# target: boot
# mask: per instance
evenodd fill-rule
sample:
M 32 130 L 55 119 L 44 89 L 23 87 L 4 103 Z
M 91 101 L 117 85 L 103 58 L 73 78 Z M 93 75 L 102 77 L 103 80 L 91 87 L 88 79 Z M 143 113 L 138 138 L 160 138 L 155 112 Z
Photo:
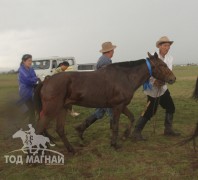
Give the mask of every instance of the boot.
M 83 140 L 83 134 L 86 129 L 98 119 L 94 116 L 96 115 L 92 115 L 90 116 L 86 119 L 85 120 L 83 123 L 75 127 L 75 128 L 78 133 L 79 137 Z
M 141 133 L 148 120 L 149 119 L 145 119 L 147 118 L 141 116 L 136 124 L 134 131 L 132 133 L 132 138 L 137 141 L 144 141 L 147 139 L 143 138 L 143 137 Z
M 70 110 L 70 114 L 72 117 L 76 117 L 80 115 L 80 113 L 74 111 L 73 107 L 71 111 Z
M 172 128 L 173 118 L 173 114 L 169 113 L 166 113 L 165 118 L 165 124 L 164 122 L 165 127 L 164 131 L 164 135 L 169 136 L 178 136 L 181 134 L 177 132 L 175 132 Z

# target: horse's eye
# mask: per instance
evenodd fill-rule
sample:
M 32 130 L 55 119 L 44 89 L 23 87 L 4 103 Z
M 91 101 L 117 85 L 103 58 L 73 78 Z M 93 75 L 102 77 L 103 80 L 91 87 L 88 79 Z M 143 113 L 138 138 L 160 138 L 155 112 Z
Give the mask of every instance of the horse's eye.
M 166 64 L 162 64 L 159 66 L 163 67 L 167 67 L 167 65 Z

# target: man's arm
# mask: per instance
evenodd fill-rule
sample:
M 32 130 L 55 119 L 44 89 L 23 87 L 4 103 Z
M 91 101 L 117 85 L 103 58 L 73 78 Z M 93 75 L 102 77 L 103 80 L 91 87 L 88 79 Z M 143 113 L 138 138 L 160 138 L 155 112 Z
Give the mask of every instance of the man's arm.
M 97 64 L 97 69 L 99 69 L 108 65 L 111 64 L 111 61 L 103 60 L 99 60 Z

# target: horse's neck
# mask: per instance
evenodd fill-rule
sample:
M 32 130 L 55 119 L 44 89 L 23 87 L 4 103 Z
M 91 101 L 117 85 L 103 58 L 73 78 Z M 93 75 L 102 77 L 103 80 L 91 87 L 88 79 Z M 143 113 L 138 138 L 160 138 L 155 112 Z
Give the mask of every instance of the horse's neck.
M 130 70 L 129 74 L 129 78 L 134 90 L 137 90 L 150 76 L 148 71 L 148 67 L 147 67 L 146 63 L 144 63 L 142 64 L 137 66 Z

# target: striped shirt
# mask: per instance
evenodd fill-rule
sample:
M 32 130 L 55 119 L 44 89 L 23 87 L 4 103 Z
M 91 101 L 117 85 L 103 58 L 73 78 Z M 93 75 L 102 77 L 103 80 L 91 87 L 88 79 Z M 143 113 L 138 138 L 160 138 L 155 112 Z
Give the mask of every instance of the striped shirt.
M 103 67 L 104 66 L 111 64 L 112 64 L 112 60 L 111 59 L 104 55 L 102 55 L 99 59 L 96 65 L 96 68 L 97 70 Z

